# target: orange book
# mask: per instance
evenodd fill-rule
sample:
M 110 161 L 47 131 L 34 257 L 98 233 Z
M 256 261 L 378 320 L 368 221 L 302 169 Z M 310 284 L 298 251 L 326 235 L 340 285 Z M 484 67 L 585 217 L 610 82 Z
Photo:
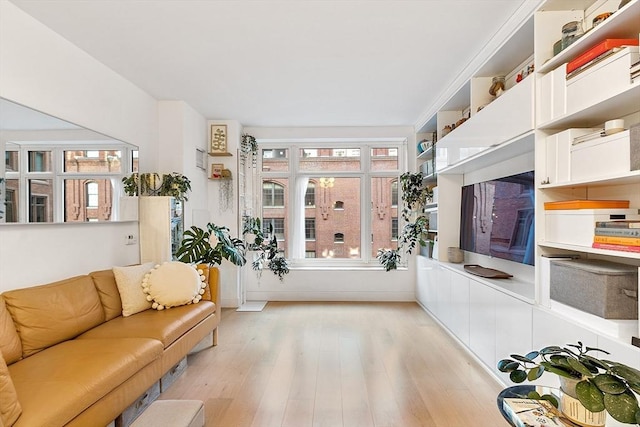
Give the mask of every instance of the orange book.
M 634 246 L 640 246 L 640 238 L 634 237 L 628 237 L 608 236 L 594 235 L 594 243 L 601 243 L 621 245 Z
M 625 209 L 629 208 L 630 202 L 627 200 L 568 200 L 570 201 L 549 202 L 545 202 L 544 205 L 545 210 L 561 210 L 584 209 Z

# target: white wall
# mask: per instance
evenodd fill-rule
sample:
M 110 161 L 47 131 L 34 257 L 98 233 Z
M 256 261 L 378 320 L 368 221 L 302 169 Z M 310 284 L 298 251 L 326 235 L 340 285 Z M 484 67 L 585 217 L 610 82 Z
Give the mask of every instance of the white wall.
M 139 146 L 141 171 L 149 171 L 156 168 L 151 155 L 158 136 L 158 112 L 156 100 L 96 60 L 7 1 L 2 0 L 0 6 L 0 96 L 59 118 Z M 0 291 L 45 283 L 94 270 L 110 268 L 114 266 L 139 262 L 139 245 L 124 246 L 124 235 L 137 233 L 137 223 L 28 225 L 0 225 Z
M 266 269 L 259 278 L 249 265 L 244 267 L 242 274 L 247 300 L 346 301 L 415 301 L 415 274 L 412 264 L 408 269 L 386 272 L 379 266 L 363 269 L 340 270 L 295 269 L 285 276 L 284 281 L 280 282 L 277 277 Z M 364 139 L 391 139 L 402 138 L 407 140 L 409 157 L 414 157 L 416 143 L 414 130 L 410 127 L 359 127 L 343 128 L 338 127 L 318 128 L 269 128 L 247 127 L 243 130 L 260 140 L 280 140 L 325 138 Z M 408 262 L 412 263 L 416 260 L 411 257 Z

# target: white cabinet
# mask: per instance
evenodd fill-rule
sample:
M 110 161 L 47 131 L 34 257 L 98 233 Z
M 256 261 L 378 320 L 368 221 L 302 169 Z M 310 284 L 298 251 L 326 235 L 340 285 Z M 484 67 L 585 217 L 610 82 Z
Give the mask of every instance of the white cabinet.
M 470 287 L 470 310 L 469 314 L 470 332 L 469 346 L 479 359 L 492 369 L 494 369 L 496 358 L 496 336 L 495 332 L 496 322 L 495 301 L 498 291 L 488 287 L 476 281 L 471 280 Z
M 452 273 L 450 282 L 451 286 L 451 308 L 452 318 L 450 324 L 451 330 L 458 339 L 469 347 L 470 329 L 470 279 L 460 274 Z
M 438 266 L 436 270 L 436 283 L 435 281 L 437 303 L 436 301 L 436 316 L 450 329 L 451 327 L 451 322 L 453 317 L 451 307 L 451 272 L 447 269 Z
M 533 349 L 532 344 L 533 309 L 532 305 L 513 298 L 505 294 L 498 292 L 495 296 L 495 310 L 496 356 L 494 365 L 492 365 L 494 372 L 502 377 L 504 382 L 509 382 L 508 375 L 499 372 L 496 368 L 497 361 L 507 357 L 511 354 L 515 353 L 520 354 L 526 354 Z
M 172 260 L 183 237 L 184 225 L 182 203 L 174 198 L 166 196 L 140 196 L 139 201 L 139 218 L 141 262 L 152 262 L 159 263 Z

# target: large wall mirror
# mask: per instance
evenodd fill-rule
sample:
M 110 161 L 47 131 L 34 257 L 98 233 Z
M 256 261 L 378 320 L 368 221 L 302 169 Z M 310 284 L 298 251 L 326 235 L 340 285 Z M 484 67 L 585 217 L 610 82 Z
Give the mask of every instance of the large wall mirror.
M 5 161 L 0 167 L 0 224 L 92 222 L 129 220 L 136 219 L 124 214 L 120 203 L 122 192 L 122 178 L 138 170 L 138 151 L 137 147 L 0 98 L 0 150 L 4 155 Z

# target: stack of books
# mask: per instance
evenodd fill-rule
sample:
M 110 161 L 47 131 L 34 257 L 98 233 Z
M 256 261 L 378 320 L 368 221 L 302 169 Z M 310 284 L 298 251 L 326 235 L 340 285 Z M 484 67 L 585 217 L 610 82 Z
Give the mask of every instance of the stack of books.
M 619 51 L 624 46 L 638 46 L 639 42 L 639 39 L 606 39 L 600 43 L 580 55 L 566 65 L 566 76 L 567 80 L 577 75 L 613 54 Z
M 503 401 L 503 408 L 505 413 L 510 419 L 513 425 L 519 427 L 547 427 L 551 426 L 564 427 L 580 427 L 572 422 L 548 401 L 523 398 L 505 398 Z
M 613 220 L 611 221 L 599 221 L 595 224 L 593 248 L 605 249 L 640 253 L 640 220 Z

